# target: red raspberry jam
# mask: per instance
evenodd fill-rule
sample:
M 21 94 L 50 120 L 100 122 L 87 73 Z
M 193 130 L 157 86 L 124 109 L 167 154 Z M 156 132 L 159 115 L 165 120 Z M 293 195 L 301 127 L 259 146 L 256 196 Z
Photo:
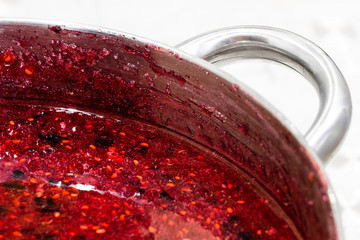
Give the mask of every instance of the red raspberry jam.
M 296 239 L 294 227 L 284 213 L 272 210 L 270 200 L 240 173 L 227 166 L 220 158 L 216 157 L 210 152 L 195 146 L 179 137 L 149 125 L 129 119 L 96 114 L 63 108 L 13 105 L 3 105 L 0 112 L 0 239 L 207 239 L 284 239 Z

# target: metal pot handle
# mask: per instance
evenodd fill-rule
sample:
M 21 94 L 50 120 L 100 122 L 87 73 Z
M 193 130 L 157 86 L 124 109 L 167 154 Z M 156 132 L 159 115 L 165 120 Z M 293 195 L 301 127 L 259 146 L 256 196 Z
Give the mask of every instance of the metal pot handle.
M 352 108 L 351 103 L 351 99 L 348 87 L 343 76 L 335 64 L 326 53 L 313 43 L 306 39 L 293 33 L 284 30 L 267 27 L 236 27 L 216 31 L 197 36 L 177 45 L 177 48 L 192 55 L 202 58 L 212 63 L 214 63 L 224 60 L 244 58 L 254 58 L 269 59 L 283 64 L 297 71 L 312 83 L 318 94 L 320 99 L 320 107 L 316 118 L 310 128 L 305 135 L 307 142 L 324 162 L 330 158 L 340 144 L 349 126 Z

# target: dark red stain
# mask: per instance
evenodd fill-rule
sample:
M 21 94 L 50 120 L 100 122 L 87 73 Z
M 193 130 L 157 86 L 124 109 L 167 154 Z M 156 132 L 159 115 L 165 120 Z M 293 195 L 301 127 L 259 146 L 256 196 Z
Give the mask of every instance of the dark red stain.
M 178 75 L 173 71 L 172 70 L 168 71 L 161 67 L 155 64 L 154 60 L 152 59 L 149 51 L 142 52 L 128 46 L 124 45 L 122 45 L 122 48 L 127 52 L 141 57 L 147 61 L 149 63 L 150 67 L 153 71 L 161 76 L 165 76 L 176 80 L 182 85 L 184 85 L 186 82 L 185 78 L 181 77 L 183 76 Z

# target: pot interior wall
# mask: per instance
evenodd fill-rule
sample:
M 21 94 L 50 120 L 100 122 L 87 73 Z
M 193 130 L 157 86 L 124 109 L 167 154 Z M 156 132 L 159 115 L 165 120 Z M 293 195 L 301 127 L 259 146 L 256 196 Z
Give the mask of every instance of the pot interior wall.
M 230 167 L 245 174 L 249 180 L 254 182 L 276 201 L 276 207 L 282 208 L 294 223 L 304 239 L 336 239 L 336 233 L 327 194 L 327 187 L 316 165 L 310 155 L 297 141 L 287 129 L 266 110 L 238 87 L 170 51 L 149 43 L 145 43 L 125 36 L 114 36 L 68 30 L 59 27 L 15 25 L 0 25 L 0 103 L 5 104 L 22 102 L 55 106 L 65 106 L 82 109 L 90 109 L 94 112 L 117 114 L 151 124 L 170 131 L 196 145 L 206 151 L 216 154 Z M 6 56 L 14 56 L 14 62 L 6 62 Z

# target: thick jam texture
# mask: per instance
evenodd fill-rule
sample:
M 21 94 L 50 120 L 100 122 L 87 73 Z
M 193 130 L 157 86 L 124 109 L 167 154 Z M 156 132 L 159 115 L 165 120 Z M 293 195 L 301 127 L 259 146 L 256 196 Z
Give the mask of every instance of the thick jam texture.
M 220 158 L 216 157 L 210 152 L 196 147 L 179 137 L 147 124 L 125 118 L 99 115 L 70 109 L 34 106 L 6 105 L 0 106 L 0 239 L 189 239 L 280 239 L 285 240 L 296 239 L 286 215 L 273 210 L 268 200 L 239 172 L 230 167 Z

